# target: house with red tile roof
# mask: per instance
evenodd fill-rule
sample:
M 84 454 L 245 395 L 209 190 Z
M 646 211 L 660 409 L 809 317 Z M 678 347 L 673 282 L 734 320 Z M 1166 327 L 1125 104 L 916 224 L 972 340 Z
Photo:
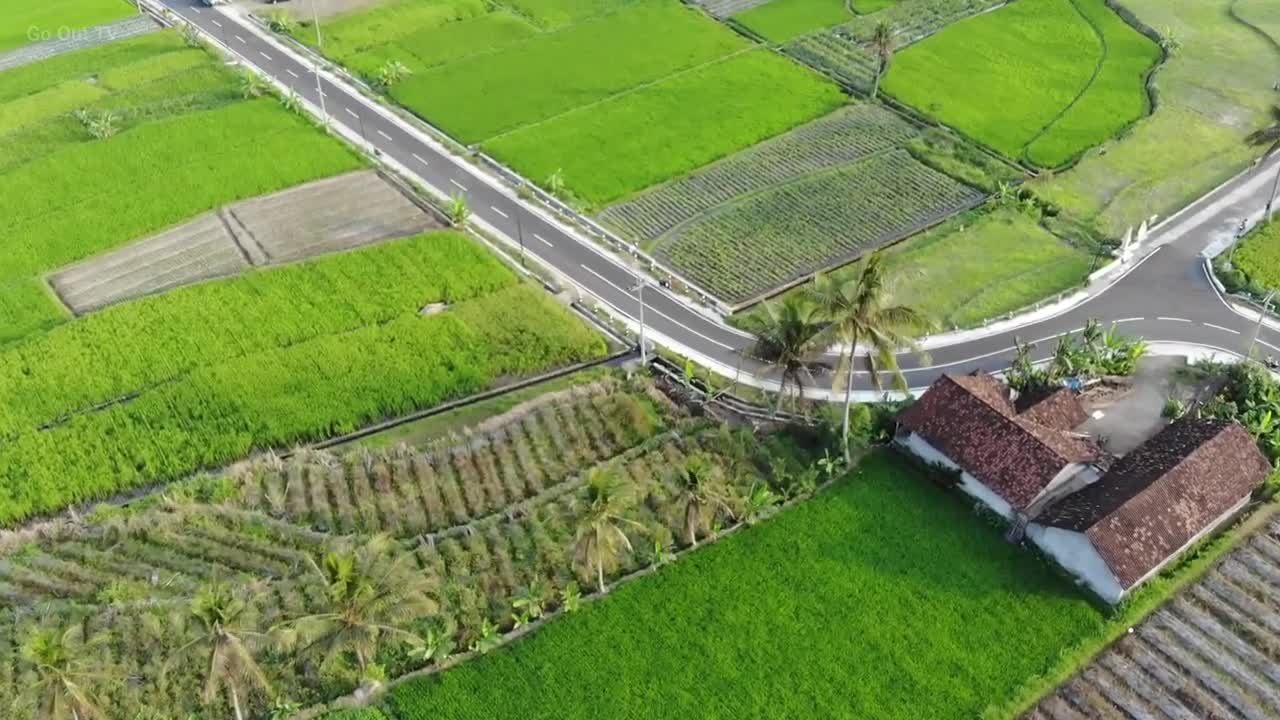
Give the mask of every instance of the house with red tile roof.
M 1027 527 L 1027 537 L 1106 602 L 1116 603 L 1187 549 L 1239 512 L 1272 469 L 1248 432 L 1234 421 L 1188 418 L 1173 423 L 1131 453 L 1117 461 L 1099 481 L 1059 501 L 1034 518 Z
M 925 461 L 960 471 L 960 489 L 1015 524 L 1062 496 L 1096 481 L 1100 474 L 1099 462 L 1106 456 L 1089 437 L 1072 431 L 1087 418 L 1074 392 L 1065 388 L 1041 398 L 1019 398 L 1016 403 L 1007 386 L 993 375 L 944 375 L 918 400 L 898 415 L 897 443 Z

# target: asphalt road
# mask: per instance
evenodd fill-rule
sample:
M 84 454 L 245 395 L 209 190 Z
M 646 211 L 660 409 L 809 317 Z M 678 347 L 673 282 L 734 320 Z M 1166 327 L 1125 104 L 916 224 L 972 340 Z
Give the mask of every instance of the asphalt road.
M 1160 247 L 1114 285 L 1068 312 L 1016 330 L 931 349 L 927 365 L 910 355 L 900 359 L 911 388 L 928 386 L 940 373 L 1005 369 L 1016 339 L 1037 342 L 1037 355 L 1049 355 L 1057 336 L 1079 330 L 1091 318 L 1120 323 L 1124 332 L 1154 341 L 1193 344 L 1241 355 L 1248 353 L 1256 324 L 1231 310 L 1219 297 L 1204 272 L 1199 253 L 1212 242 L 1232 235 L 1243 218 L 1259 216 L 1271 186 L 1264 176 L 1280 162 L 1280 157 L 1206 196 L 1153 233 L 1145 247 Z M 321 77 L 319 87 L 332 122 L 342 125 L 433 187 L 449 195 L 464 194 L 472 214 L 512 238 L 523 236 L 526 251 L 568 278 L 620 316 L 639 321 L 639 273 L 605 254 L 588 239 L 581 239 L 485 180 L 465 161 L 439 149 L 354 90 Z M 751 347 L 753 338 L 687 305 L 650 282 L 643 291 L 645 325 L 654 339 L 723 368 L 756 369 L 753 361 L 740 359 Z M 197 0 L 161 0 L 171 11 L 220 41 L 241 59 L 318 106 L 320 101 L 314 69 L 222 12 L 201 6 Z M 1280 355 L 1280 334 L 1262 327 L 1259 353 Z M 865 376 L 860 377 L 859 387 L 870 387 Z

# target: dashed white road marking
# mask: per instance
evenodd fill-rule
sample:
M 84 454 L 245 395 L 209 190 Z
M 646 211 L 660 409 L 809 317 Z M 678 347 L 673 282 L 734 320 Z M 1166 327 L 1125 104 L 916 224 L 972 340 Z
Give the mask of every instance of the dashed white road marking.
M 290 75 L 295 78 L 299 78 L 300 76 L 296 73 L 290 69 L 286 68 L 286 72 Z
M 381 130 L 377 130 L 377 133 L 386 139 L 390 141 L 392 139 L 388 134 Z
M 269 62 L 272 61 L 272 60 L 271 56 L 264 52 L 260 51 L 259 50 L 259 55 L 261 56 Z
M 549 247 L 555 247 L 552 243 L 544 238 L 540 235 L 536 233 L 532 233 L 532 236 Z
M 450 177 L 449 182 L 451 183 L 460 189 L 464 192 L 467 192 L 467 188 L 463 185 Z
M 1221 326 L 1210 323 L 1202 323 L 1207 327 L 1238 335 L 1242 334 L 1239 331 Z
M 494 206 L 490 206 L 492 210 L 504 218 L 509 218 L 510 216 L 506 213 Z
M 704 340 L 729 350 L 735 349 L 731 346 L 709 337 L 682 324 L 656 308 L 646 305 L 646 312 L 653 313 L 669 321 L 688 332 Z M 637 297 L 633 293 L 619 286 L 606 278 L 598 272 L 584 264 L 580 264 L 580 267 L 615 289 L 631 297 Z M 620 309 L 627 317 L 632 317 L 630 312 Z
M 1133 317 L 1131 318 L 1119 319 L 1112 322 L 1117 323 L 1135 322 L 1145 320 L 1141 317 Z
M 240 43 L 245 44 L 246 42 L 242 37 L 238 35 L 234 35 L 235 39 L 239 41 Z
M 216 20 L 212 20 L 211 22 L 216 26 L 220 28 L 224 27 L 223 26 L 222 23 Z
M 420 156 L 415 153 L 411 153 L 412 157 L 416 160 L 424 165 L 430 165 L 427 161 Z
M 1167 321 L 1189 323 L 1191 322 L 1191 320 L 1182 318 L 1168 317 L 1160 316 L 1156 319 L 1162 321 Z
M 353 117 L 359 119 L 360 116 L 349 108 L 342 108 L 349 114 Z

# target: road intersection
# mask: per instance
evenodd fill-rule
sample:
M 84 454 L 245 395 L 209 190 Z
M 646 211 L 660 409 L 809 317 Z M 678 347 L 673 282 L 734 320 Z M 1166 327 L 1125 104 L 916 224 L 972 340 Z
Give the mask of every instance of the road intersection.
M 513 191 L 334 74 L 315 68 L 311 62 L 238 15 L 201 6 L 197 0 L 148 0 L 161 2 L 170 12 L 218 42 L 249 67 L 287 89 L 310 107 L 323 107 L 333 128 L 443 196 L 465 195 L 472 217 L 488 230 L 512 240 L 522 235 L 527 254 L 596 300 L 615 318 L 635 328 L 640 319 L 639 283 L 646 275 L 533 203 L 522 200 Z M 927 364 L 909 355 L 900 359 L 910 387 L 924 388 L 943 372 L 996 371 L 1007 367 L 1017 339 L 1036 343 L 1036 356 L 1048 356 L 1057 337 L 1081 329 L 1090 318 L 1118 323 L 1124 333 L 1156 342 L 1198 347 L 1223 354 L 1246 356 L 1259 329 L 1256 315 L 1232 306 L 1217 290 L 1206 272 L 1202 251 L 1229 242 L 1242 221 L 1258 222 L 1271 186 L 1267 181 L 1280 159 L 1253 168 L 1205 196 L 1154 228 L 1133 262 L 1117 280 L 1060 313 L 999 332 L 961 334 L 954 343 L 942 338 L 931 344 Z M 752 377 L 758 365 L 746 355 L 754 342 L 751 337 L 658 286 L 649 283 L 643 294 L 646 332 L 650 339 L 723 374 Z M 1264 324 L 1257 334 L 1258 354 L 1280 356 L 1280 331 Z M 869 389 L 868 377 L 861 375 L 857 387 Z

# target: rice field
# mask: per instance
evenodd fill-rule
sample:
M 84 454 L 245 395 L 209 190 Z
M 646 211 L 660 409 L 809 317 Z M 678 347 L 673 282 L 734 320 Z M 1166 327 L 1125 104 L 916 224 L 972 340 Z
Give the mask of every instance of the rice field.
M 734 20 L 773 43 L 784 43 L 814 30 L 839 24 L 851 18 L 848 6 L 843 0 L 774 0 L 734 15 Z
M 604 355 L 604 341 L 537 286 L 521 285 L 501 262 L 461 235 L 436 233 L 175 290 L 106 309 L 0 349 L 0 392 L 4 397 L 0 425 L 0 523 L 6 524 L 132 489 L 181 478 L 197 470 L 233 461 L 254 451 L 318 440 L 487 389 L 501 381 Z M 429 304 L 444 303 L 448 310 L 424 317 L 418 312 Z
M 885 78 L 883 89 L 897 99 L 1007 155 L 1041 167 L 1060 167 L 1149 113 L 1150 104 L 1144 85 L 1147 74 L 1163 56 L 1156 43 L 1125 23 L 1101 0 L 1027 0 L 957 23 L 899 53 Z
M 674 0 L 527 0 L 502 9 L 464 0 L 427 4 L 401 0 L 370 11 L 351 14 L 326 24 L 325 53 L 371 79 L 389 60 L 402 63 L 413 73 L 388 89 L 390 97 L 465 143 L 476 145 L 538 183 L 559 172 L 567 197 L 588 209 L 597 208 L 791 128 L 837 107 L 844 100 L 838 88 L 800 67 L 759 50 L 731 30 Z M 300 41 L 315 42 L 306 27 L 296 32 Z
M 946 720 L 975 717 L 1031 677 L 1048 669 L 1068 645 L 1102 632 L 1106 621 L 1048 568 L 998 538 L 987 524 L 903 462 L 881 455 L 868 460 L 844 482 L 776 518 L 697 553 L 643 581 L 617 589 L 603 601 L 554 622 L 515 644 L 438 675 L 395 687 L 389 704 L 396 720 L 435 718 L 632 718 L 641 706 L 646 716 L 717 718 L 861 717 Z
M 359 158 L 269 97 L 244 98 L 235 75 L 204 50 L 187 47 L 177 33 L 156 33 L 34 63 L 0 74 L 0 217 L 4 217 L 4 252 L 0 254 L 0 342 L 15 340 L 68 319 L 42 277 L 47 272 L 141 238 L 228 203 L 358 168 Z
M 0 29 L 0 53 L 29 44 L 46 40 L 68 38 L 89 28 L 124 18 L 137 12 L 132 6 L 120 0 L 11 0 L 5 6 L 5 23 Z

